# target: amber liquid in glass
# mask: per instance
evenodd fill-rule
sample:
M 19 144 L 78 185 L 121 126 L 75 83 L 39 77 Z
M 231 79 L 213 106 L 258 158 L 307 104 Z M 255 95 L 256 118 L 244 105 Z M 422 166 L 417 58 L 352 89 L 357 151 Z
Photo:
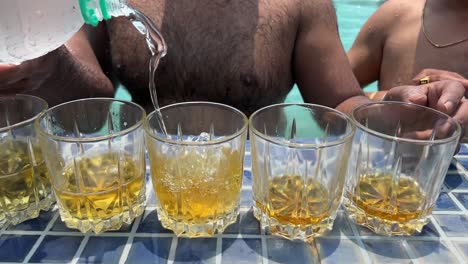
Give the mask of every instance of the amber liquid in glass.
M 325 219 L 329 218 L 331 214 L 331 210 L 328 190 L 320 183 L 314 179 L 307 179 L 305 183 L 302 177 L 295 175 L 289 175 L 285 176 L 273 177 L 269 184 L 266 196 L 266 204 L 256 200 L 256 206 L 266 213 L 270 217 L 275 219 L 281 224 L 286 225 L 290 224 L 295 225 L 312 225 L 317 224 Z
M 130 155 L 113 153 L 111 152 L 88 156 L 78 159 L 75 164 L 71 164 L 64 169 L 63 176 L 64 181 L 60 187 L 54 186 L 59 205 L 62 212 L 62 219 L 70 228 L 78 228 L 86 233 L 87 229 L 92 229 L 97 233 L 109 230 L 119 229 L 123 222 L 130 224 L 136 216 L 142 213 L 145 200 L 144 190 L 144 171 L 137 164 Z M 106 227 L 99 223 L 117 216 L 123 219 L 108 222 Z M 136 211 L 135 215 L 128 212 L 131 210 Z M 86 220 L 86 224 L 79 221 Z M 93 227 L 85 225 L 95 225 Z
M 418 219 L 427 214 L 423 208 L 426 203 L 425 196 L 418 183 L 409 177 L 403 176 L 396 180 L 393 180 L 392 175 L 370 174 L 360 176 L 359 182 L 355 188 L 354 195 L 348 194 L 359 209 L 363 210 L 366 214 L 386 220 L 404 223 L 414 219 Z
M 159 203 L 159 217 L 165 227 L 173 230 L 177 234 L 182 235 L 177 229 L 177 225 L 210 225 L 221 219 L 225 220 L 224 227 L 234 221 L 237 216 L 236 208 L 238 208 L 243 174 L 241 156 L 237 151 L 232 152 L 227 148 L 215 153 L 200 153 L 194 149 L 188 150 L 181 154 L 174 157 L 158 154 L 152 155 L 151 169 L 152 180 Z M 212 235 L 215 230 L 200 230 L 200 233 L 188 231 L 182 233 L 186 236 Z M 231 214 L 234 218 L 228 219 Z
M 0 143 L 0 223 L 7 220 L 13 224 L 17 224 L 26 220 L 37 217 L 40 209 L 48 210 L 54 201 L 48 176 L 48 172 L 38 146 L 19 140 L 7 140 Z

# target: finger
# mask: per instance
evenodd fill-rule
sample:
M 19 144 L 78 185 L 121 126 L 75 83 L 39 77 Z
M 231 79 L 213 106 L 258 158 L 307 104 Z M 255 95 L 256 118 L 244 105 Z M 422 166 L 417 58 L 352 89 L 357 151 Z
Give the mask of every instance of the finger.
M 428 68 L 430 69 L 424 69 L 417 74 L 412 80 L 417 81 L 425 77 L 431 77 L 431 80 L 437 76 L 448 77 L 446 78 L 453 79 L 466 79 L 465 77 L 460 74 L 456 72 L 449 71 L 436 69 L 432 69 Z
M 421 140 L 428 140 L 431 138 L 433 131 L 432 129 L 426 129 L 428 130 L 418 131 L 413 131 L 405 133 L 402 137 L 406 139 Z
M 0 64 L 0 85 L 9 81 L 13 78 L 16 78 L 18 71 L 18 67 L 14 65 L 2 64 Z
M 411 94 L 410 94 L 407 101 L 406 102 L 414 103 L 415 104 L 425 106 L 427 105 L 428 97 L 424 94 L 417 93 L 413 93 Z
M 4 84 L 0 83 L 0 95 L 6 95 L 22 93 L 32 89 L 32 87 L 30 87 L 30 80 L 26 79 L 22 79 L 12 84 Z
M 422 83 L 422 79 L 427 78 L 429 79 L 429 82 L 435 82 L 441 80 L 442 80 L 440 75 L 425 75 L 419 78 L 418 76 L 416 79 L 416 77 L 412 79 L 412 83 L 415 85 L 419 85 L 426 84 L 428 83 Z
M 402 101 L 425 106 L 428 104 L 428 99 L 427 95 L 428 91 L 427 92 L 428 87 L 424 86 L 417 86 L 415 87 L 408 87 L 408 94 L 407 99 Z
M 468 143 L 468 130 L 467 132 L 468 126 L 468 101 L 465 99 L 459 107 L 456 112 L 454 116 L 453 116 L 456 121 L 460 122 L 460 123 L 462 126 L 463 130 L 462 134 L 463 134 L 462 140 L 460 140 L 464 143 Z
M 429 77 L 430 83 L 440 81 L 452 80 L 461 82 L 465 89 L 468 96 L 468 80 L 461 76 L 457 74 L 454 74 L 453 76 L 449 74 L 444 74 L 440 75 L 431 75 L 425 76 L 425 77 Z M 412 82 L 415 85 L 421 85 L 421 80 L 419 79 L 413 79 Z M 423 77 L 421 77 L 421 78 L 425 78 Z
M 9 70 L 16 67 L 16 65 L 6 64 L 0 64 L 0 72 Z
M 467 94 L 468 94 L 468 80 L 464 79 L 462 80 L 460 80 L 460 81 L 464 87 L 465 89 L 465 94 Z M 466 95 L 464 96 L 467 97 Z
M 10 84 L 14 83 L 29 76 L 32 76 L 36 71 L 44 69 L 39 66 L 41 65 L 36 65 L 36 61 L 40 61 L 38 59 L 30 61 L 24 62 L 18 65 L 12 65 L 4 64 L 0 65 L 0 85 L 5 83 Z
M 416 75 L 413 79 L 414 80 L 420 80 L 422 78 L 426 77 L 432 73 L 433 71 L 433 69 L 424 69 L 417 74 Z
M 438 81 L 440 82 L 433 83 L 429 86 L 428 97 L 429 107 L 436 109 L 450 115 L 454 112 L 457 107 L 464 96 L 465 90 L 463 86 L 460 82 L 456 81 Z
M 466 78 L 457 72 L 453 72 L 447 71 L 445 73 L 448 75 L 454 77 L 452 78 L 461 79 L 466 79 Z

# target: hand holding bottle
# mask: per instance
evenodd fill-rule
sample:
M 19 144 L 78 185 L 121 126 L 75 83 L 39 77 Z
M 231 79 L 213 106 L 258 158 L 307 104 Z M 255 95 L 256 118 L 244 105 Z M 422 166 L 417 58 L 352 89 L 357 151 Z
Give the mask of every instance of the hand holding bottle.
M 36 90 L 44 84 L 54 73 L 58 64 L 59 55 L 59 51 L 57 50 L 36 59 L 26 61 L 18 65 L 4 64 L 0 64 L 0 95 L 24 93 Z

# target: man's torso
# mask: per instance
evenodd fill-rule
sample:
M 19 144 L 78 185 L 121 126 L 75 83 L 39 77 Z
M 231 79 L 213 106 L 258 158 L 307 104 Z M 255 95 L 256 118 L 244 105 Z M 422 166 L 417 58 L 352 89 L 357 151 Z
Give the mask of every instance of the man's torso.
M 436 48 L 427 40 L 422 31 L 422 12 L 425 0 L 419 0 L 414 2 L 408 3 L 409 8 L 402 7 L 401 16 L 394 18 L 399 20 L 397 25 L 388 32 L 383 51 L 379 87 L 382 89 L 388 89 L 397 86 L 410 84 L 413 77 L 424 69 L 431 68 L 452 71 L 468 77 L 468 41 L 455 45 L 444 48 Z M 426 31 L 431 39 L 439 44 L 445 44 L 468 36 L 468 31 L 463 32 L 450 28 L 439 28 L 433 25 L 438 22 L 439 18 L 435 17 L 434 11 L 427 10 L 425 17 Z
M 293 1 L 245 0 L 238 1 L 230 0 L 201 0 L 197 1 L 177 0 L 172 1 L 158 0 L 129 0 L 130 4 L 147 15 L 161 30 L 168 46 L 168 55 L 161 60 L 156 77 L 156 87 L 161 105 L 184 101 L 202 100 L 214 101 L 229 104 L 249 114 L 261 107 L 282 101 L 293 86 L 292 56 L 298 23 L 297 19 L 298 15 L 297 4 Z M 130 91 L 136 102 L 143 104 L 149 104 L 148 79 L 149 52 L 143 37 L 124 19 L 115 19 L 108 24 L 113 64 L 119 78 Z

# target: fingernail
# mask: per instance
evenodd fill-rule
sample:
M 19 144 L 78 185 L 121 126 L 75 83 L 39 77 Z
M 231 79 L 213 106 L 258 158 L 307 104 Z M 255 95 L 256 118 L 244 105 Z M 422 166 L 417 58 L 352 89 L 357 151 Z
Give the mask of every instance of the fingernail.
M 444 105 L 447 111 L 447 113 L 452 113 L 454 107 L 454 103 L 450 101 L 447 101 Z

